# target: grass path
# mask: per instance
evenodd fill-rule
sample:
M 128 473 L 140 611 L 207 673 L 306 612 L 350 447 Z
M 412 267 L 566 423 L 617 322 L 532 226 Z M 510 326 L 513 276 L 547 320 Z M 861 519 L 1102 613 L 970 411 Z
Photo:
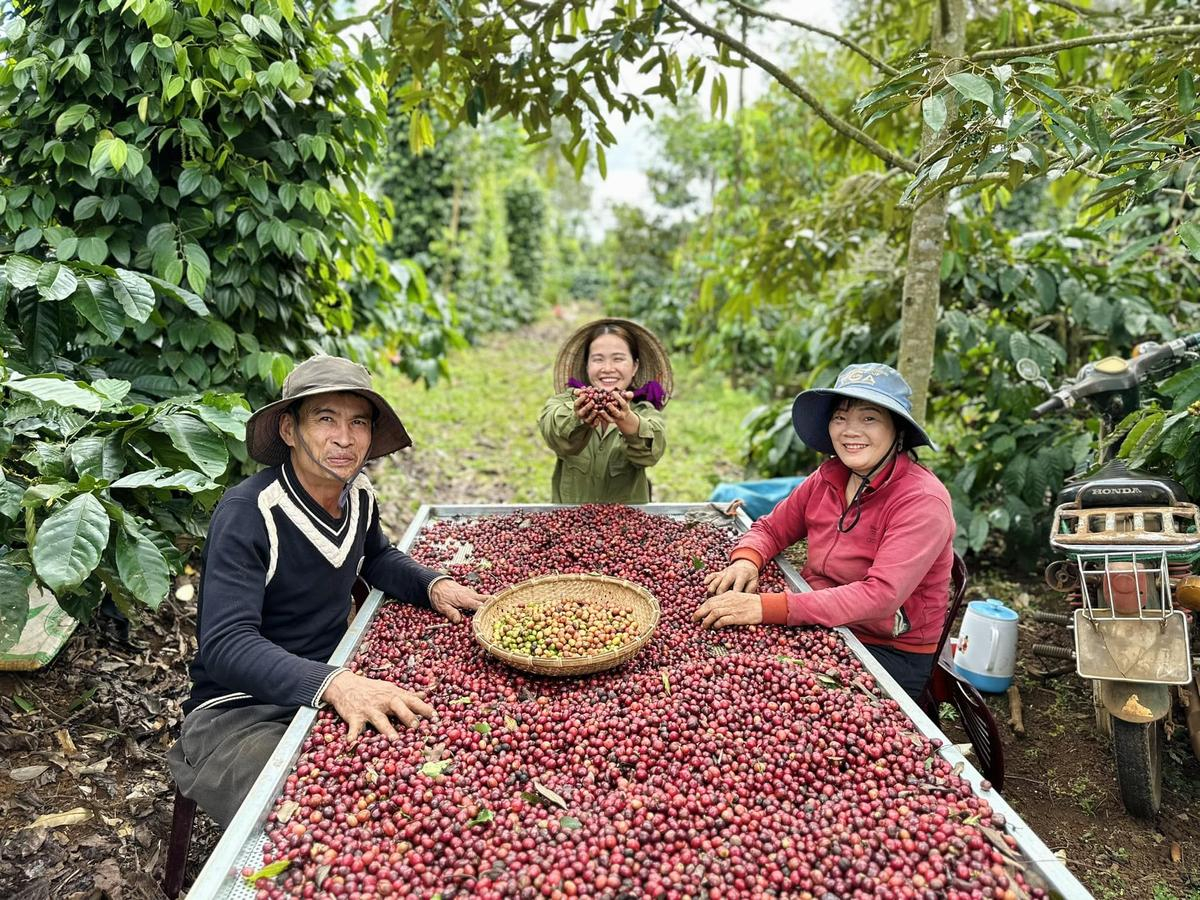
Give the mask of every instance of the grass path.
M 573 329 L 598 315 L 593 308 L 565 308 L 515 332 L 493 335 L 480 344 L 454 353 L 450 360 L 453 379 L 428 389 L 391 371 L 377 375 L 377 387 L 397 407 L 415 446 L 376 466 L 370 473 L 381 497 L 385 528 L 397 539 L 421 502 L 464 503 L 549 502 L 554 457 L 537 432 L 537 412 L 552 391 L 552 364 L 559 347 Z M 676 389 L 667 410 L 668 448 L 663 460 L 651 472 L 655 501 L 704 501 L 717 481 L 741 479 L 744 446 L 740 422 L 756 402 L 748 392 L 732 390 L 728 382 L 681 359 L 673 359 Z

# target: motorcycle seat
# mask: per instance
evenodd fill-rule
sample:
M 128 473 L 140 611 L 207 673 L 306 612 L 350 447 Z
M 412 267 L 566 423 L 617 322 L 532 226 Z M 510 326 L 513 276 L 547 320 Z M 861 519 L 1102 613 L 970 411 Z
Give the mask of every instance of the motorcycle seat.
M 1069 504 L 1079 509 L 1106 507 L 1138 507 L 1171 506 L 1189 501 L 1186 491 L 1178 481 L 1158 475 L 1128 469 L 1123 462 L 1117 460 L 1108 463 L 1092 475 L 1067 483 L 1057 494 L 1057 505 Z

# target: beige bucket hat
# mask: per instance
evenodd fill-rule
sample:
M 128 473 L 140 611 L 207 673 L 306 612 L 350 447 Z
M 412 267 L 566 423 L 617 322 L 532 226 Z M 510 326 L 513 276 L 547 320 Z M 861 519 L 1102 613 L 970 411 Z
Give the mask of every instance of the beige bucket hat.
M 661 341 L 652 331 L 628 319 L 616 318 L 605 318 L 590 322 L 580 327 L 568 338 L 559 351 L 554 368 L 554 386 L 556 392 L 566 391 L 570 378 L 587 384 L 587 352 L 588 336 L 596 327 L 604 325 L 615 325 L 625 328 L 634 338 L 638 345 L 635 349 L 639 362 L 638 369 L 630 388 L 635 391 L 652 381 L 659 382 L 668 400 L 673 391 L 673 374 L 667 353 Z
M 358 394 L 369 400 L 377 411 L 372 430 L 372 441 L 366 459 L 374 459 L 412 445 L 412 441 L 394 409 L 372 386 L 372 377 L 367 369 L 344 358 L 329 356 L 315 356 L 299 364 L 284 381 L 281 399 L 259 409 L 248 420 L 246 428 L 247 451 L 252 458 L 267 465 L 280 465 L 289 458 L 290 449 L 279 434 L 279 420 L 297 400 L 323 393 L 346 392 Z

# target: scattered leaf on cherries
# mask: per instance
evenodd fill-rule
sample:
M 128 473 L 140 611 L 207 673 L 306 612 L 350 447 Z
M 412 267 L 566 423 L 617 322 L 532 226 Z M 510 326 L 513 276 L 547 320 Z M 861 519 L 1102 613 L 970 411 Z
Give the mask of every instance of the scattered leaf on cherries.
M 420 774 L 430 777 L 435 777 L 444 773 L 452 764 L 451 760 L 441 760 L 434 762 L 427 762 L 421 766 Z
M 281 823 L 287 823 L 299 808 L 299 803 L 293 800 L 289 800 L 281 804 L 276 814 L 277 821 Z
M 494 820 L 494 813 L 489 809 L 484 808 L 479 811 L 476 816 L 471 819 L 468 824 L 473 826 L 487 823 Z
M 553 790 L 545 786 L 535 779 L 532 783 L 537 793 L 547 800 L 565 809 L 568 807 L 566 800 L 560 795 Z
M 260 870 L 244 877 L 247 885 L 254 886 L 259 879 L 273 879 L 288 869 L 292 861 L 288 858 L 284 858 L 263 866 Z
M 565 830 L 575 830 L 582 827 L 582 823 L 578 818 L 571 816 L 564 816 L 559 819 L 559 826 Z
M 481 734 L 491 734 L 492 729 L 489 723 L 481 722 L 474 725 L 472 729 L 474 731 Z

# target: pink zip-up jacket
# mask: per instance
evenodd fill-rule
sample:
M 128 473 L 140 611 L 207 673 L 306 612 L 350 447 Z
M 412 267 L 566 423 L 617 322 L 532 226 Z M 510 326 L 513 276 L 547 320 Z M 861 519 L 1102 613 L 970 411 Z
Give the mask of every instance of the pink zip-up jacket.
M 813 590 L 809 593 L 761 593 L 764 624 L 846 626 L 865 643 L 883 644 L 914 653 L 934 653 L 947 610 L 955 526 L 949 493 L 936 476 L 904 454 L 876 478 L 862 497 L 861 516 L 853 530 L 840 534 L 836 523 L 847 506 L 845 496 L 850 470 L 835 458 L 824 463 L 769 514 L 756 521 L 731 554 L 732 559 L 748 559 L 759 567 L 796 541 L 808 538 L 808 556 L 802 575 Z

